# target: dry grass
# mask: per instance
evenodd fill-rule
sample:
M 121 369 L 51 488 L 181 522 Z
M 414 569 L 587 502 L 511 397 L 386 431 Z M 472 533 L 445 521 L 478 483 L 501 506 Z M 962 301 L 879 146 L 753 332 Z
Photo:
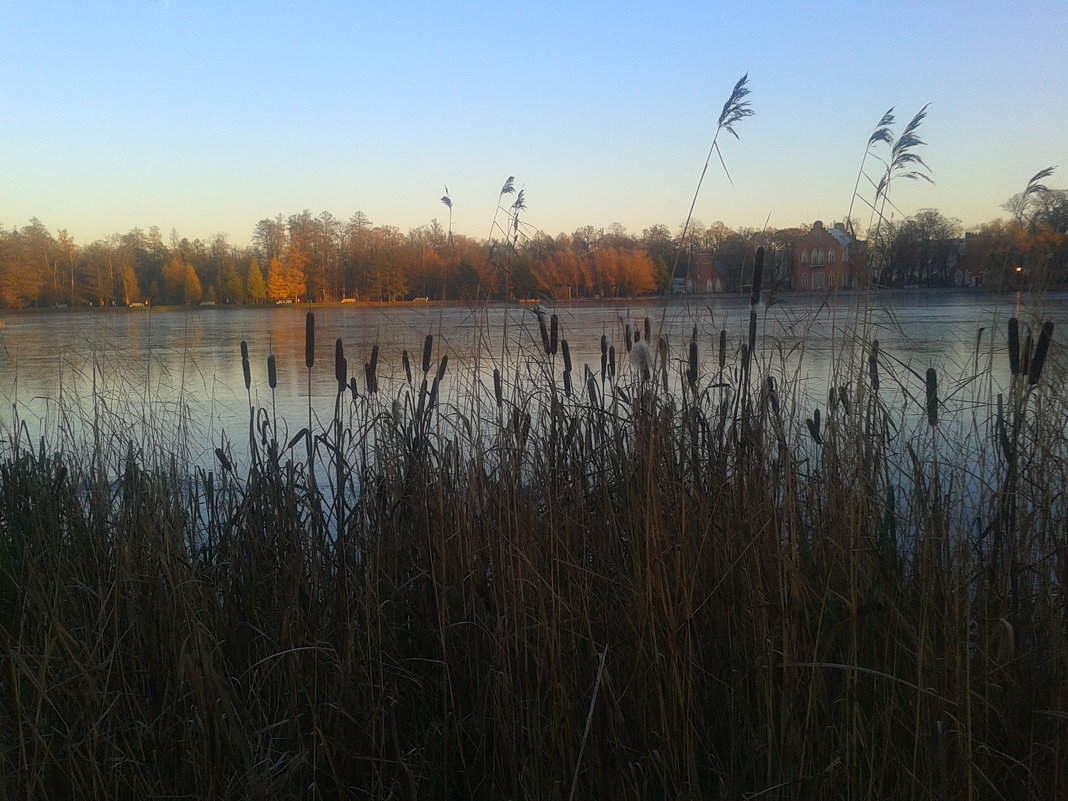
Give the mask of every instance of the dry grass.
M 999 402 L 988 373 L 1007 369 L 1002 347 L 967 384 L 976 404 L 954 403 L 951 380 L 907 375 L 886 354 L 859 339 L 835 376 L 829 402 L 816 411 L 771 356 L 723 357 L 722 367 L 701 375 L 696 350 L 720 332 L 669 348 L 644 335 L 656 357 L 647 377 L 603 346 L 602 370 L 572 369 L 566 336 L 554 323 L 548 346 L 498 367 L 493 379 L 455 375 L 462 407 L 442 403 L 449 366 L 430 341 L 399 387 L 379 386 L 377 353 L 350 382 L 342 346 L 334 350 L 339 393 L 333 422 L 307 434 L 317 473 L 300 441 L 277 442 L 270 415 L 251 408 L 249 465 L 220 448 L 216 471 L 186 469 L 178 459 L 147 459 L 108 430 L 88 455 L 12 434 L 0 459 L 0 780 L 11 798 L 728 799 L 1049 799 L 1068 796 L 1068 589 L 1066 392 L 1054 342 L 1037 383 L 1029 360 Z

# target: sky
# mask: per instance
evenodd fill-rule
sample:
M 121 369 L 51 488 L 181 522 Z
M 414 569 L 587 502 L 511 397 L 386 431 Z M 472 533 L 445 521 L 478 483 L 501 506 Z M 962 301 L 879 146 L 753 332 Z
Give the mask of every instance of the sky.
M 309 211 L 347 219 L 360 210 L 375 224 L 408 229 L 450 217 L 440 198 L 449 190 L 454 232 L 489 237 L 500 188 L 509 175 L 526 194 L 525 223 L 549 234 L 620 224 L 631 234 L 658 223 L 677 231 L 687 215 L 724 102 L 738 79 L 747 73 L 752 115 L 718 140 L 730 176 L 713 160 L 693 212 L 705 224 L 781 228 L 843 219 L 848 211 L 868 137 L 886 109 L 895 108 L 895 134 L 927 103 L 920 150 L 934 183 L 895 181 L 889 196 L 902 215 L 933 207 L 971 227 L 1007 214 L 1000 206 L 1043 167 L 1061 165 L 1047 186 L 1068 188 L 1068 1 L 978 2 L 554 2 L 199 2 L 171 0 L 101 2 L 0 0 L 0 226 L 10 229 L 37 218 L 53 232 L 63 227 L 79 244 L 153 225 L 191 239 L 225 234 L 234 245 L 248 244 L 257 220 Z M 862 201 L 853 214 L 867 224 Z

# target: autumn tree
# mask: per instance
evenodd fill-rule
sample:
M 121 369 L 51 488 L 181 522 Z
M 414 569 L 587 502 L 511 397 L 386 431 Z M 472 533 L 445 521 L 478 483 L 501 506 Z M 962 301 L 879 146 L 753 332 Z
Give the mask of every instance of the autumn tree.
M 267 288 L 263 273 L 257 260 L 253 259 L 249 265 L 246 287 L 248 299 L 253 303 L 261 303 L 267 298 Z

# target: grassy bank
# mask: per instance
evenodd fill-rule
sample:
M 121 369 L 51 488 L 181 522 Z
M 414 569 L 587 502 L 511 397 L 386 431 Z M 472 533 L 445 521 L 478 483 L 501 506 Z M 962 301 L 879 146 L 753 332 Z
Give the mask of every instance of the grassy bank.
M 166 442 L 128 442 L 117 428 L 99 431 L 91 446 L 32 441 L 15 426 L 0 459 L 0 781 L 11 798 L 713 799 L 1048 799 L 1068 796 L 1068 446 L 1065 378 L 1038 335 L 989 333 L 964 376 L 914 375 L 874 343 L 858 338 L 844 352 L 827 401 L 813 410 L 794 375 L 769 357 L 753 358 L 756 324 L 740 344 L 732 331 L 661 346 L 651 326 L 590 369 L 572 363 L 555 321 L 544 320 L 542 350 L 491 376 L 452 376 L 466 388 L 460 406 L 442 404 L 437 389 L 451 368 L 428 336 L 422 353 L 405 354 L 402 386 L 377 389 L 375 353 L 353 379 L 340 344 L 334 354 L 339 398 L 334 419 L 279 443 L 269 412 L 250 410 L 248 458 L 220 449 L 210 472 L 168 457 Z M 328 369 L 316 355 L 309 323 L 308 370 Z M 999 395 L 993 374 L 1013 375 Z

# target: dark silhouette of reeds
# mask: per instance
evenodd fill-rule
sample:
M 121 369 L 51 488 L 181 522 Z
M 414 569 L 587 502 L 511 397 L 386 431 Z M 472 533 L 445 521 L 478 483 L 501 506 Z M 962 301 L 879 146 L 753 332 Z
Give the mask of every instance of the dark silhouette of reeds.
M 362 396 L 337 339 L 335 418 L 321 431 L 307 431 L 320 472 L 266 412 L 254 412 L 247 459 L 220 446 L 211 465 L 191 467 L 113 431 L 94 432 L 95 454 L 12 431 L 0 450 L 0 783 L 11 798 L 451 798 L 1050 799 L 1066 797 L 1068 531 L 1068 385 L 1051 323 L 1042 326 L 1026 371 L 1019 365 L 1008 392 L 961 409 L 952 388 L 994 382 L 884 369 L 894 357 L 859 335 L 817 408 L 794 379 L 769 370 L 753 328 L 739 346 L 750 354 L 746 368 L 727 348 L 727 331 L 703 332 L 720 347 L 702 363 L 698 329 L 674 360 L 663 333 L 651 366 L 651 325 L 632 344 L 631 359 L 615 366 L 615 345 L 603 337 L 599 375 L 587 366 L 572 386 L 572 349 L 557 322 L 524 358 L 533 379 L 506 363 L 466 381 L 466 395 L 445 397 L 449 360 L 427 335 L 418 372 L 393 379 L 377 346 L 365 363 Z M 273 391 L 282 368 L 270 354 L 267 381 Z M 250 388 L 249 347 L 241 343 L 242 377 Z

